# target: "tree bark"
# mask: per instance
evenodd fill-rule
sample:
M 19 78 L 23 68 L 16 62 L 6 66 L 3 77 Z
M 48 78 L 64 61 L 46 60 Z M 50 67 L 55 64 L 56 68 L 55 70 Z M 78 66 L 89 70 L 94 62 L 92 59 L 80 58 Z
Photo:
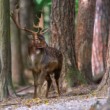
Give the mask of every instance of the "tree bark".
M 103 73 L 104 75 L 100 84 L 101 85 L 99 85 L 97 90 L 99 91 L 103 91 L 104 89 L 104 93 L 106 89 L 107 91 L 109 86 L 110 88 L 110 10 L 109 12 L 110 8 L 110 1 L 108 0 L 104 1 L 102 0 L 98 0 L 97 3 L 97 9 L 96 13 L 98 10 L 103 11 L 99 13 L 103 13 L 103 17 L 101 14 L 100 17 L 101 20 L 99 21 L 98 19 L 100 26 L 99 24 L 100 28 L 98 28 L 102 30 L 99 30 L 103 32 L 99 32 L 104 36 L 102 36 L 102 40 L 101 45 L 103 47 L 101 56 L 102 54 L 103 56 L 101 57 L 104 57 L 102 61 L 103 61 L 105 68 L 103 66 L 104 73 Z M 108 96 L 110 97 L 110 95 Z M 108 99 L 110 100 L 110 98 Z
M 21 49 L 21 43 L 20 32 L 18 28 L 16 26 L 12 20 L 11 21 L 11 28 L 10 26 L 11 30 L 11 46 L 12 60 L 12 76 L 13 82 L 15 86 L 18 85 L 16 86 L 20 85 L 24 85 L 25 84 L 23 72 L 24 72 L 23 63 Z M 10 0 L 10 7 L 11 11 L 15 10 L 15 7 L 17 3 L 18 5 L 18 0 Z M 18 17 L 18 21 L 19 23 L 19 19 Z
M 32 0 L 27 0 L 29 1 L 25 0 L 20 0 L 19 4 L 20 8 L 20 15 L 19 13 L 20 17 L 20 23 L 21 27 L 25 27 L 30 29 L 31 27 L 32 29 L 33 19 L 33 5 L 31 4 L 33 4 Z M 28 53 L 27 52 L 28 42 L 29 38 L 28 40 L 28 35 L 29 33 L 24 32 L 26 31 L 22 31 L 20 32 L 21 36 L 22 50 L 22 51 L 24 66 L 26 63 L 26 57 Z
M 33 24 L 33 20 L 34 22 L 33 17 L 33 1 L 31 0 L 26 1 L 28 0 L 21 0 L 19 1 L 20 13 L 19 12 L 20 19 L 20 23 L 21 27 L 25 27 L 29 29 L 31 29 Z M 21 49 L 22 53 L 23 65 L 24 71 L 23 75 L 25 76 L 25 71 L 27 68 L 27 62 L 28 50 L 27 46 L 28 48 L 28 44 L 29 40 L 28 35 L 30 33 L 26 33 L 26 32 L 21 30 L 20 32 L 21 42 L 21 47 L 22 51 Z M 27 81 L 26 82 L 27 84 Z
M 1 68 L 0 73 L 0 100 L 4 100 L 3 99 L 8 97 L 9 96 L 10 88 L 12 89 L 13 87 L 12 88 L 11 72 L 11 53 L 10 38 L 10 13 L 9 0 L 0 0 L 0 67 L 1 65 L 0 70 Z
M 95 21 L 94 28 L 93 40 L 92 49 L 92 71 L 94 80 L 97 81 L 102 78 L 106 70 L 106 57 L 108 41 L 109 25 L 108 26 L 109 22 L 109 4 L 110 6 L 109 0 L 104 1 L 102 0 L 97 0 L 96 5 Z
M 91 61 L 91 56 L 92 46 L 93 34 L 94 20 L 95 10 L 95 6 L 96 0 L 79 0 L 78 16 L 77 22 L 76 35 L 75 42 L 77 61 L 77 65 L 79 70 L 85 77 L 88 83 L 91 83 L 92 81 L 92 76 Z
M 65 87 L 67 85 L 66 82 L 64 86 L 65 79 L 66 74 L 68 74 L 69 70 L 71 67 L 74 68 L 76 67 L 75 54 L 74 48 L 75 42 L 74 38 L 75 40 L 74 34 L 75 36 L 74 29 L 75 13 L 75 1 L 73 0 L 74 1 L 68 0 L 69 1 L 65 0 L 52 0 L 52 4 L 51 17 L 51 21 L 50 23 L 52 35 L 51 38 L 51 46 L 55 47 L 60 50 L 62 51 L 63 57 L 63 66 L 62 70 L 61 81 L 62 87 Z

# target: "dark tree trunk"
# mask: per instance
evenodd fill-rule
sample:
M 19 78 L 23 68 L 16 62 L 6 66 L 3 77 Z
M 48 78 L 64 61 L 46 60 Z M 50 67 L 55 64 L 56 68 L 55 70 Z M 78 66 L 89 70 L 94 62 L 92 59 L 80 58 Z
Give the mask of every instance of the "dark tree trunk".
M 77 23 L 75 43 L 77 60 L 77 65 L 79 70 L 85 77 L 88 83 L 91 83 L 92 81 L 92 76 L 91 61 L 91 54 L 92 48 L 93 32 L 94 20 L 95 10 L 95 6 L 96 0 L 79 0 L 78 18 Z
M 106 55 L 107 51 L 108 37 L 109 29 L 109 25 L 108 25 L 110 21 L 108 20 L 110 20 L 109 17 L 109 9 L 110 3 L 109 3 L 110 1 L 109 0 L 103 1 L 105 0 L 97 0 L 96 5 L 95 21 L 94 28 L 93 40 L 92 49 L 92 71 L 94 80 L 96 81 L 102 78 L 106 70 Z
M 52 0 L 52 4 L 51 17 L 51 30 L 52 34 L 51 39 L 51 46 L 55 47 L 60 50 L 62 51 L 63 57 L 63 66 L 62 73 L 61 78 L 62 76 L 61 81 L 62 79 L 61 83 L 64 88 L 65 85 L 64 84 L 65 80 L 63 79 L 65 79 L 65 75 L 68 74 L 69 70 L 71 67 L 74 68 L 76 67 L 75 56 L 74 45 L 75 45 L 74 37 L 75 33 L 74 32 L 75 10 L 75 1 L 70 0 L 66 1 L 68 0 Z
M 11 53 L 10 38 L 10 13 L 9 0 L 0 0 L 0 67 L 1 65 L 0 70 L 1 68 L 0 73 L 0 100 L 3 100 L 3 98 L 7 98 L 9 96 L 10 90 L 14 87 L 12 86 L 11 73 Z
M 12 20 L 11 21 L 11 28 L 10 26 L 11 30 L 11 45 L 12 59 L 12 77 L 14 85 L 24 85 L 25 82 L 24 79 L 23 71 L 24 73 L 23 68 L 23 63 L 21 51 L 21 45 L 20 32 Z M 18 0 L 10 0 L 10 7 L 11 11 L 15 10 L 15 7 L 17 3 L 18 5 Z

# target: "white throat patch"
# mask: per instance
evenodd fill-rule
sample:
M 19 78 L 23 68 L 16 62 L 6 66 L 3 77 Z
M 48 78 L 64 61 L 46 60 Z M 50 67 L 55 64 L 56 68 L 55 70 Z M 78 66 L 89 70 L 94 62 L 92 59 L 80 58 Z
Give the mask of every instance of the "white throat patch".
M 38 50 L 40 49 L 36 50 L 36 54 L 40 54 L 40 50 Z
M 34 64 L 35 59 L 35 55 L 33 54 L 32 53 L 31 58 L 32 64 Z

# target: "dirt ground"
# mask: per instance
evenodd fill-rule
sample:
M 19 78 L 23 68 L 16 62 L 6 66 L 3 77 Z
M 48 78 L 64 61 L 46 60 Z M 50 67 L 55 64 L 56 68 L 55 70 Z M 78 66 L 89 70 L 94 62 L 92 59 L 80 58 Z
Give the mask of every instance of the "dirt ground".
M 68 89 L 68 91 L 61 91 L 61 95 L 62 96 L 58 97 L 56 92 L 54 90 L 49 92 L 49 97 L 45 99 L 46 98 L 35 98 L 34 100 L 33 96 L 33 92 L 34 88 L 33 86 L 25 87 L 23 87 L 19 89 L 16 91 L 19 96 L 11 96 L 7 99 L 0 102 L 0 108 L 4 108 L 9 106 L 13 106 L 13 108 L 16 108 L 20 106 L 26 106 L 30 107 L 34 105 L 39 105 L 45 103 L 43 104 L 48 104 L 49 102 L 49 104 L 57 102 L 62 99 L 63 100 L 71 100 L 75 99 L 74 100 L 92 97 L 98 95 L 94 92 L 97 87 L 96 85 L 81 85 L 81 86 L 70 88 L 72 89 Z M 103 96 L 99 96 L 100 99 Z

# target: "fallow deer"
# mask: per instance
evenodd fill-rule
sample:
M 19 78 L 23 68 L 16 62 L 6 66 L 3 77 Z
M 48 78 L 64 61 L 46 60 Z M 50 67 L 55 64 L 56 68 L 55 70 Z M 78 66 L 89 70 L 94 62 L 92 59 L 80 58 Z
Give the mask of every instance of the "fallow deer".
M 47 45 L 47 44 L 44 37 L 43 36 L 39 31 L 39 33 L 32 30 L 25 28 L 27 27 L 22 28 L 16 20 L 16 14 L 14 11 L 11 15 L 12 18 L 18 28 L 25 31 L 30 33 L 33 36 L 29 43 L 28 48 L 27 46 L 28 50 L 28 54 L 29 52 L 28 57 L 29 55 L 28 59 L 29 69 L 32 71 L 34 79 L 34 97 L 38 97 L 37 93 L 41 93 L 41 88 L 44 82 L 45 79 L 47 82 L 47 86 L 46 97 L 48 97 L 48 92 L 52 82 L 52 80 L 50 76 L 50 74 L 54 74 L 54 77 L 56 82 L 58 95 L 60 95 L 59 84 L 59 79 L 62 67 L 62 65 L 63 57 L 61 52 L 55 48 L 53 48 Z

